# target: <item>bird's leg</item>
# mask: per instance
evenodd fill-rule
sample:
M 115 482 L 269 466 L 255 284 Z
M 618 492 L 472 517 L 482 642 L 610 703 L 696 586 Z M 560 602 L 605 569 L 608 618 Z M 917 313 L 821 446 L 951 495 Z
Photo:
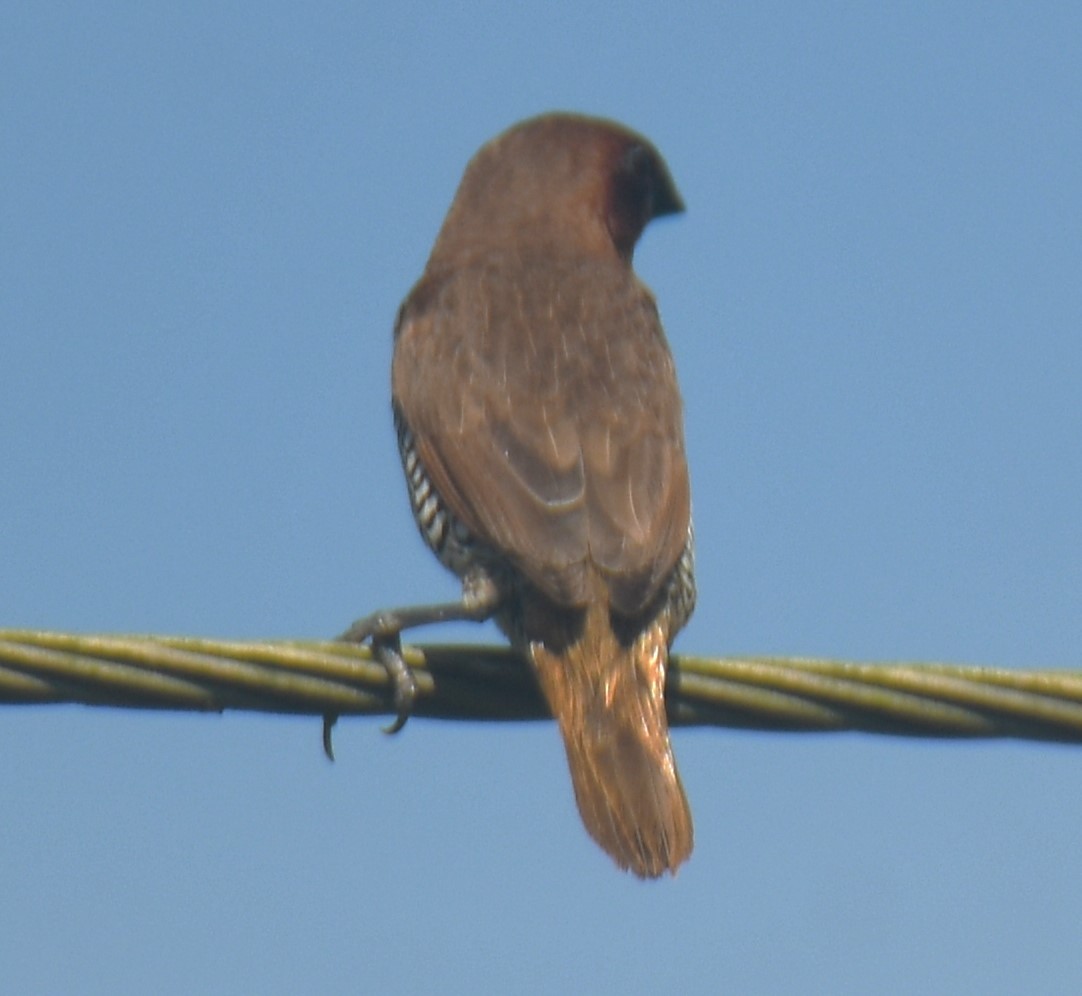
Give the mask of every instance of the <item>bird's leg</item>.
M 409 718 L 416 692 L 416 683 L 412 672 L 402 656 L 400 634 L 404 630 L 432 624 L 453 621 L 486 621 L 494 614 L 501 600 L 501 591 L 487 572 L 472 571 L 463 580 L 462 598 L 455 602 L 430 604 L 377 611 L 356 621 L 336 639 L 343 642 L 358 643 L 370 641 L 373 654 L 386 670 L 392 686 L 396 720 L 383 731 L 389 734 L 398 732 Z M 328 720 L 325 716 L 325 746 L 329 735 Z

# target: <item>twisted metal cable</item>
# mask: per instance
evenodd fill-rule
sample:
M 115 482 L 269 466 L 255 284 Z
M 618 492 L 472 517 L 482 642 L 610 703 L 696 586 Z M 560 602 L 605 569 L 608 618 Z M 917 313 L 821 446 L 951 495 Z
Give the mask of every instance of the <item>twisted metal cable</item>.
M 674 725 L 707 725 L 778 731 L 856 731 L 926 737 L 1005 737 L 1068 742 L 1082 742 L 1082 671 L 1022 671 L 940 664 L 866 664 L 802 658 L 704 657 L 673 655 L 667 690 L 669 712 Z M 318 641 L 226 641 L 184 637 L 83 635 L 42 631 L 0 630 L 0 704 L 71 703 L 106 706 L 209 711 L 233 709 L 326 716 L 394 713 L 387 674 L 365 647 Z M 495 647 L 431 645 L 407 647 L 404 655 L 418 681 L 414 715 L 448 719 L 518 720 L 546 718 L 548 714 L 527 663 L 510 649 Z

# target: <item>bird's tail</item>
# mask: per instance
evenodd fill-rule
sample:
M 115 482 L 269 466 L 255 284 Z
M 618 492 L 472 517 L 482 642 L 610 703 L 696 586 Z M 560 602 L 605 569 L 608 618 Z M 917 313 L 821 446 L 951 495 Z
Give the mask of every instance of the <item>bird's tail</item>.
M 544 693 L 562 732 L 579 812 L 589 833 L 620 867 L 648 879 L 676 870 L 693 848 L 693 822 L 671 749 L 664 703 L 664 690 L 668 653 L 666 635 L 660 622 L 652 623 L 627 647 L 615 634 L 605 603 L 590 605 L 578 637 L 557 652 L 536 641 L 530 644 L 530 656 Z

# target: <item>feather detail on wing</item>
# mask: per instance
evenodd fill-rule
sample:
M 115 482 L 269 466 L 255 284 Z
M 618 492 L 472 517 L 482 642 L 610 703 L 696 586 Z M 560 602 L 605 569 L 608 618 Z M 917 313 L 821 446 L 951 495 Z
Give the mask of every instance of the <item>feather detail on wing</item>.
M 405 305 L 399 322 L 393 376 L 396 405 L 414 435 L 418 456 L 441 499 L 480 541 L 509 557 L 519 570 L 559 605 L 584 606 L 588 568 L 593 565 L 607 581 L 612 608 L 629 615 L 641 610 L 672 571 L 686 543 L 690 504 L 680 402 L 671 360 L 652 299 L 632 275 L 608 266 L 590 274 L 530 270 L 526 290 L 503 277 L 499 270 L 478 267 L 431 286 L 422 283 Z M 569 294 L 568 281 L 587 287 L 590 293 Z

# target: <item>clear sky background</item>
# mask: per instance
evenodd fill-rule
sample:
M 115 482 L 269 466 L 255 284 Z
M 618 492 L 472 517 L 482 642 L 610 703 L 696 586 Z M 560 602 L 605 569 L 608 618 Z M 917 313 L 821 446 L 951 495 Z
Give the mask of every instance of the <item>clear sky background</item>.
M 254 638 L 330 636 L 373 607 L 451 597 L 457 589 L 415 535 L 395 451 L 388 404 L 392 317 L 421 269 L 469 155 L 513 121 L 555 107 L 612 116 L 649 135 L 666 157 L 689 211 L 647 231 L 636 264 L 658 298 L 683 383 L 699 545 L 700 607 L 677 647 L 703 654 L 764 653 L 997 664 L 1017 668 L 1082 666 L 1082 11 L 1077 4 L 602 4 L 268 3 L 21 4 L 4 12 L 0 52 L 0 626 Z M 581 829 L 555 728 L 411 722 L 400 737 L 384 738 L 375 719 L 339 723 L 336 765 L 323 759 L 316 719 L 9 707 L 0 714 L 0 988 L 9 993 L 583 992 L 1075 993 L 1082 971 L 1082 748 L 684 730 L 673 737 L 696 821 L 697 851 L 676 879 L 648 885 L 618 872 Z M 427 638 L 497 640 L 496 631 L 454 626 Z

